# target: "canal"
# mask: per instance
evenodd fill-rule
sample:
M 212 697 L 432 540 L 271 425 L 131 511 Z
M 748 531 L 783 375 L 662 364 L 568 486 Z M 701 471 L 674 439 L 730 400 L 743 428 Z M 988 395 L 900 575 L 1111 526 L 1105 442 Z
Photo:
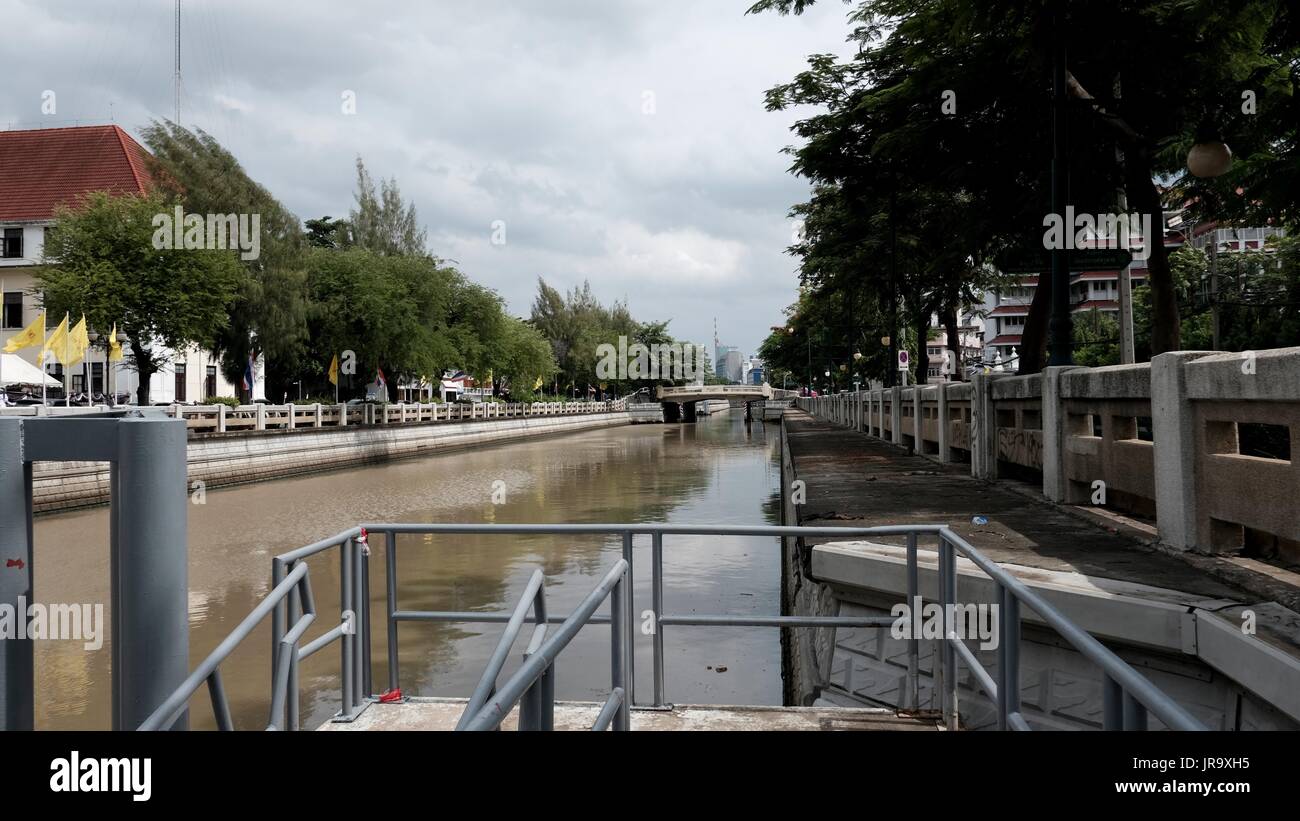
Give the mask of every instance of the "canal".
M 198 663 L 268 592 L 272 556 L 367 521 L 420 522 L 664 522 L 690 524 L 778 524 L 779 438 L 776 426 L 746 421 L 738 409 L 689 424 L 622 426 L 213 491 L 189 509 L 191 667 Z M 399 546 L 399 600 L 403 609 L 504 611 L 511 608 L 535 567 L 545 571 L 550 612 L 567 614 L 622 551 L 618 537 L 405 536 Z M 779 631 L 767 628 L 676 627 L 665 630 L 666 697 L 674 703 L 780 704 L 782 696 Z M 774 538 L 665 537 L 665 612 L 778 615 L 780 582 L 779 542 Z M 104 603 L 104 624 L 108 631 L 108 510 L 99 508 L 36 519 L 36 600 L 48 603 Z M 110 635 L 101 648 L 87 651 L 80 641 L 41 641 L 36 648 L 36 727 L 47 729 L 106 729 L 110 727 Z M 502 625 L 403 623 L 400 630 L 401 685 L 407 696 L 468 696 L 501 632 Z M 270 687 L 269 622 L 226 661 L 223 674 L 237 728 L 265 727 Z M 559 659 L 557 698 L 601 699 L 609 684 L 608 627 L 590 625 Z M 303 726 L 316 727 L 339 707 L 337 644 L 305 661 L 301 670 Z M 311 577 L 321 617 L 308 636 L 320 635 L 338 614 L 338 559 L 332 552 L 311 561 Z M 387 679 L 383 554 L 378 548 L 371 560 L 374 680 L 381 691 Z M 637 540 L 636 614 L 649 610 L 649 536 Z M 637 701 L 646 702 L 652 695 L 650 639 L 637 630 Z M 204 688 L 192 700 L 191 727 L 214 727 Z

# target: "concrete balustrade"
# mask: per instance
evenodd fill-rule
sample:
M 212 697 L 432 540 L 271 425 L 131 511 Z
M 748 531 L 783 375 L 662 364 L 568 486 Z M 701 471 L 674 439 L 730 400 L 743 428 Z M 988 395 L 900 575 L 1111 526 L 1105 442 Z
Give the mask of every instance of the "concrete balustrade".
M 232 407 L 223 404 L 209 405 L 175 405 L 160 409 L 171 417 L 184 420 L 190 433 L 242 433 L 258 431 L 357 426 L 428 424 L 465 421 L 623 412 L 627 410 L 626 400 L 584 402 L 486 403 L 462 404 L 456 403 L 336 404 L 271 405 L 262 403 Z M 61 408 L 57 407 L 30 406 L 0 409 L 0 416 L 71 415 L 106 412 L 109 406 Z
M 371 425 L 421 424 L 543 416 L 616 412 L 626 410 L 624 399 L 600 402 L 548 403 L 399 403 L 387 405 L 271 405 L 261 404 L 233 407 L 222 405 L 196 406 L 173 406 L 167 410 L 170 415 L 186 420 L 188 428 L 195 432 L 228 432 L 255 430 L 292 430 L 305 427 L 318 428 L 352 424 Z
M 796 400 L 797 406 L 817 416 L 898 445 L 941 463 L 968 463 L 972 476 L 982 479 L 1039 479 L 1045 498 L 1064 504 L 1101 505 L 1155 520 L 1160 542 L 1179 549 L 1213 553 L 1255 546 L 1293 557 L 1300 556 L 1300 518 L 1293 509 L 1300 492 L 1300 464 L 1290 450 L 1300 436 L 1300 347 L 1247 353 L 1180 352 L 1160 355 L 1150 363 L 1099 368 L 1050 368 L 1038 375 L 977 374 L 970 382 L 875 390 Z

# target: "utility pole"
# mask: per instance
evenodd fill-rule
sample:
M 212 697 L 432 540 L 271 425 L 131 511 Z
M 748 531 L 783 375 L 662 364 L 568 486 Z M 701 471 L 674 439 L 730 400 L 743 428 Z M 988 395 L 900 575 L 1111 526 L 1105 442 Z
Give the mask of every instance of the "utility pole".
M 890 328 L 889 361 L 886 372 L 887 376 L 886 387 L 894 387 L 897 380 L 895 370 L 898 358 L 899 342 L 899 327 L 897 261 L 897 236 L 896 217 L 898 177 L 894 176 L 890 196 L 889 215 L 891 236 L 890 269 Z
M 1119 342 L 1120 364 L 1135 364 L 1135 340 L 1133 316 L 1131 266 L 1131 262 L 1119 271 L 1118 284 L 1119 326 L 1120 337 Z M 1126 192 L 1122 181 L 1118 190 L 1117 203 L 1118 211 L 1122 216 L 1128 213 Z M 1113 88 L 1117 106 L 1121 95 L 1121 80 L 1117 74 Z M 1116 157 L 1121 169 L 1124 167 L 1125 157 L 1122 147 L 1116 145 Z M 1125 238 L 1126 246 L 1131 238 L 1131 230 L 1130 236 Z M 1123 224 L 1129 229 L 1126 219 Z M 1145 253 L 1150 253 L 1149 249 L 1145 249 Z
M 1218 245 L 1217 238 L 1218 228 L 1216 223 L 1210 234 L 1209 272 L 1210 286 L 1210 297 L 1212 329 L 1212 349 L 1216 351 L 1221 350 L 1220 337 L 1220 309 L 1217 261 L 1218 253 Z
M 1063 223 L 1063 234 L 1073 228 L 1064 224 L 1068 198 L 1068 175 L 1067 142 L 1066 53 L 1061 6 L 1059 2 L 1053 4 L 1052 17 L 1053 84 L 1052 103 L 1053 125 L 1053 156 L 1051 170 L 1051 209 Z M 1051 249 L 1052 309 L 1049 331 L 1050 347 L 1049 366 L 1072 365 L 1072 326 L 1069 301 L 1069 263 L 1063 235 L 1060 241 Z

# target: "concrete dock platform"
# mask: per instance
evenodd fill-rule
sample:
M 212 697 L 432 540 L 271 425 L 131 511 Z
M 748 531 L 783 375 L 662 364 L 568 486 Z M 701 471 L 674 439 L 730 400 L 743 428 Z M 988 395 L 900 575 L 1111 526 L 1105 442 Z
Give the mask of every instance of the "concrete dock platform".
M 639 731 L 938 731 L 942 729 L 934 717 L 901 715 L 895 710 L 884 708 L 727 706 L 723 705 L 678 705 L 667 710 L 637 709 L 631 713 L 631 730 Z M 373 703 L 352 723 L 326 723 L 319 729 L 325 731 L 452 731 L 468 703 L 466 699 L 413 698 L 398 704 Z M 555 730 L 589 731 L 601 707 L 596 702 L 557 702 L 555 709 Z M 502 730 L 517 730 L 517 708 L 504 720 Z

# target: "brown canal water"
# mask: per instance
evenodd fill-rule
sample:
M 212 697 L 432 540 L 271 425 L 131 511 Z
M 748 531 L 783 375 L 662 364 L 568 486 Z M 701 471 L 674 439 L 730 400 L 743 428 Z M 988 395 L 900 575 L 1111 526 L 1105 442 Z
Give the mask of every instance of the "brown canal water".
M 459 522 L 778 524 L 779 434 L 774 425 L 745 421 L 739 409 L 690 424 L 622 426 L 212 491 L 189 511 L 191 669 L 269 592 L 272 556 L 368 521 Z M 399 544 L 399 601 L 401 609 L 509 611 L 535 568 L 544 570 L 549 612 L 566 615 L 622 553 L 619 536 L 405 536 Z M 780 582 L 779 542 L 776 538 L 665 536 L 665 612 L 778 615 Z M 675 703 L 781 704 L 780 631 L 769 628 L 668 627 L 665 631 L 666 698 Z M 108 510 L 100 508 L 36 519 L 36 600 L 48 603 L 104 603 L 104 630 L 108 631 Z M 36 726 L 46 729 L 109 729 L 111 635 L 98 650 L 87 650 L 81 641 L 43 641 L 36 646 Z M 401 687 L 408 695 L 468 697 L 500 635 L 503 625 L 406 623 L 400 626 Z M 236 727 L 255 730 L 266 726 L 270 699 L 269 619 L 221 667 Z M 557 663 L 557 698 L 602 700 L 609 687 L 609 628 L 597 625 L 584 628 Z M 340 706 L 338 643 L 303 661 L 300 674 L 303 727 L 312 729 L 330 718 Z M 377 538 L 371 564 L 374 687 L 381 692 L 387 683 L 384 555 Z M 339 567 L 337 551 L 309 560 L 319 615 L 309 639 L 337 624 Z M 635 613 L 650 609 L 648 535 L 637 539 Z M 637 630 L 637 701 L 648 704 L 652 696 L 650 638 Z M 212 728 L 214 724 L 205 687 L 191 701 L 191 727 Z M 505 482 L 505 503 L 492 504 L 494 482 Z M 514 669 L 526 639 L 526 630 L 506 671 Z

